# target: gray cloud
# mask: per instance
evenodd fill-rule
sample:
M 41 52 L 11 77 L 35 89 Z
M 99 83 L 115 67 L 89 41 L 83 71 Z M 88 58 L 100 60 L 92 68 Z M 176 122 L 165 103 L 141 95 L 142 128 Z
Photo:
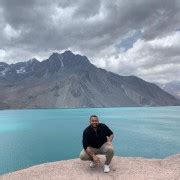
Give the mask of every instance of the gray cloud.
M 166 37 L 180 28 L 180 3 L 176 0 L 154 0 L 148 1 L 142 0 L 134 1 L 126 0 L 128 1 L 117 0 L 113 1 L 103 0 L 80 0 L 74 1 L 61 0 L 63 1 L 53 0 L 50 2 L 46 0 L 40 1 L 30 0 L 0 0 L 0 31 L 1 35 L 0 40 L 0 61 L 12 62 L 29 59 L 35 57 L 42 59 L 49 56 L 52 51 L 59 51 L 69 49 L 88 56 L 92 62 L 100 66 L 118 73 L 128 75 L 133 72 L 137 75 L 136 69 L 133 71 L 134 67 L 138 68 L 138 62 L 133 68 L 133 64 L 124 63 L 124 68 L 119 65 L 119 70 L 122 68 L 124 70 L 119 72 L 117 67 L 111 66 L 111 60 L 115 55 L 117 60 L 124 55 L 123 49 L 128 50 L 128 44 L 125 48 L 121 42 L 133 37 L 133 33 L 139 32 L 139 39 L 149 42 L 149 41 Z M 166 52 L 162 46 L 155 47 L 149 46 L 145 42 L 147 50 L 143 49 L 146 52 L 150 52 L 154 54 L 150 59 L 144 58 L 144 69 L 149 68 L 155 65 L 154 63 L 160 64 L 164 64 L 164 60 L 162 60 L 162 51 L 165 55 L 163 58 L 171 60 L 173 63 L 178 64 L 178 58 L 174 58 L 179 56 L 177 47 L 167 47 Z M 134 49 L 133 44 L 129 44 L 129 48 Z M 139 54 L 138 58 L 143 58 Z M 139 59 L 139 63 L 143 60 Z M 158 57 L 158 63 L 156 60 Z M 143 78 L 143 74 L 140 76 Z
M 100 8 L 101 4 L 100 0 L 93 0 L 89 1 L 81 1 L 81 2 L 77 8 L 74 14 L 76 16 L 80 18 L 88 18 L 92 16 L 94 16 L 99 13 Z
M 153 81 L 153 82 L 157 81 L 166 82 L 174 80 L 178 80 L 180 76 L 180 50 L 179 52 L 180 46 L 180 32 L 175 32 L 163 38 L 157 38 L 153 40 L 139 40 L 135 43 L 134 43 L 133 47 L 128 50 L 124 52 L 119 53 L 118 57 L 106 57 L 102 60 L 97 59 L 94 63 L 100 66 L 115 72 L 119 74 L 130 75 L 136 75 L 148 81 Z

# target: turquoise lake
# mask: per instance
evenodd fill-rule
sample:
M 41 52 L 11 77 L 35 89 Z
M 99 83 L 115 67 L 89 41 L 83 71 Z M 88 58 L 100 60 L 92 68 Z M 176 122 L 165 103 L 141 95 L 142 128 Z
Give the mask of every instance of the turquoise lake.
M 82 147 L 82 133 L 85 127 L 89 126 L 89 116 L 95 114 L 99 116 L 101 122 L 106 124 L 113 131 L 115 136 L 113 142 L 115 149 L 115 155 L 122 156 L 138 156 L 152 158 L 162 158 L 179 153 L 180 153 L 180 107 L 127 107 L 123 108 L 91 108 L 69 109 L 40 109 L 18 110 L 0 110 L 0 174 L 14 171 L 34 165 L 43 163 L 68 159 L 78 158 Z

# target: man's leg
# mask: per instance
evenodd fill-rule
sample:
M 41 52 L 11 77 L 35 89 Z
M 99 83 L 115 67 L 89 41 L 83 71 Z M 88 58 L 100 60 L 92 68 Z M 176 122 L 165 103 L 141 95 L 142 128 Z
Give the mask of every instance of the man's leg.
M 104 154 L 106 155 L 106 159 L 105 164 L 108 165 L 110 164 L 112 159 L 114 155 L 114 150 L 113 146 L 107 143 L 105 143 L 101 146 L 100 151 L 101 152 L 99 153 Z
M 88 155 L 84 149 L 83 149 L 80 154 L 80 156 L 79 156 L 81 160 L 87 161 L 91 161 L 90 166 L 92 168 L 93 168 L 97 165 L 96 164 L 93 160 L 91 156 Z M 90 147 L 91 151 L 95 154 L 99 154 L 99 149 L 94 148 Z
M 89 156 L 84 149 L 80 152 L 79 158 L 82 160 L 87 161 L 89 161 L 87 160 L 92 161 L 92 157 Z
M 88 160 L 92 161 L 93 160 L 91 156 L 88 155 L 84 149 L 80 152 L 80 156 L 79 156 L 81 160 L 86 160 L 84 161 Z M 100 149 L 90 147 L 91 151 L 95 154 L 98 155 L 96 154 L 100 154 Z

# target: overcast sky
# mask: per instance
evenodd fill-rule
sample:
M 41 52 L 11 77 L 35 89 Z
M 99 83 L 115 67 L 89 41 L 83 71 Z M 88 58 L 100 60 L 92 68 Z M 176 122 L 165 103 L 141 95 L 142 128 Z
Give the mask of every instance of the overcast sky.
M 76 53 L 87 56 L 90 61 L 97 66 L 122 75 L 135 75 L 145 80 L 152 82 L 163 82 L 175 80 L 180 80 L 180 0 L 113 0 L 60 0 L 0 0 L 0 62 L 14 63 L 19 61 L 23 61 L 36 57 L 39 61 L 48 58 L 52 52 L 62 52 L 68 49 Z

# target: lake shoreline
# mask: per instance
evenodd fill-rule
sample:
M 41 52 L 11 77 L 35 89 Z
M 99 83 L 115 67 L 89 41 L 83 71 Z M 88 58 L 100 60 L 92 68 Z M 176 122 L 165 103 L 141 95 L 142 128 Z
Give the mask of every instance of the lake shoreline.
M 180 178 L 180 153 L 163 159 L 148 159 L 141 157 L 124 157 L 114 156 L 111 165 L 111 170 L 108 174 L 103 172 L 103 167 L 105 158 L 102 154 L 100 157 L 102 162 L 98 166 L 94 168 L 89 168 L 89 161 L 81 161 L 79 158 L 75 159 L 66 160 L 53 162 L 32 166 L 31 167 L 6 174 L 0 176 L 0 180 L 19 180 L 44 179 L 42 180 L 49 179 L 54 179 L 52 180 L 58 179 L 65 180 L 71 179 L 76 180 L 80 179 L 91 180 L 101 179 L 106 180 L 117 179 L 128 179 L 139 180 L 144 179 L 148 180 L 165 179 L 167 180 L 178 179 Z
M 119 108 L 154 108 L 158 107 L 156 108 L 175 107 L 180 107 L 179 105 L 164 106 L 160 106 L 160 105 L 158 106 L 119 106 L 111 107 L 113 106 L 101 107 L 53 107 L 55 108 L 51 107 L 53 108 L 46 107 L 48 108 L 42 107 L 34 108 L 30 107 L 32 108 L 16 108 L 18 109 L 14 108 L 0 108 L 0 111 L 11 110 L 55 110 L 53 109 L 58 110 L 67 110 L 65 109 L 69 110 L 73 110 L 76 109 L 74 110 L 78 109 L 76 110 L 81 109 L 95 109 L 99 108 L 104 109 Z

